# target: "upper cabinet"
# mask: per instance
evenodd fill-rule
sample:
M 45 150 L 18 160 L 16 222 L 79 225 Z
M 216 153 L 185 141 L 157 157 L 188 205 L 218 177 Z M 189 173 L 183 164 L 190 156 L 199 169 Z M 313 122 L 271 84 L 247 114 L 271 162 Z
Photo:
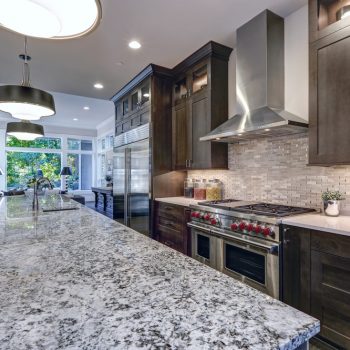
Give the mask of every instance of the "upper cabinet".
M 350 83 L 350 1 L 326 0 L 309 0 L 310 47 L 309 54 L 310 65 L 309 126 L 309 164 L 314 165 L 325 165 L 350 164 L 350 124 L 349 120 L 350 110 L 350 101 L 349 97 Z
M 310 42 L 313 42 L 338 31 L 350 25 L 350 0 L 309 0 L 309 12 L 310 38 Z
M 173 169 L 178 170 L 227 168 L 227 144 L 204 142 L 199 141 L 200 137 L 204 136 L 212 130 L 227 120 L 228 116 L 228 62 L 232 49 L 223 45 L 213 42 L 209 42 L 174 68 L 173 101 L 173 123 L 172 127 L 173 133 Z

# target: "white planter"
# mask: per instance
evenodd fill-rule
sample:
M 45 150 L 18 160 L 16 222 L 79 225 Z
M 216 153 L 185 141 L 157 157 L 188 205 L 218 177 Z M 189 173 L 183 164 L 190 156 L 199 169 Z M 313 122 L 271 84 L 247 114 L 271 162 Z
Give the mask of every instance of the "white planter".
M 323 207 L 325 215 L 335 217 L 339 216 L 340 212 L 340 200 L 324 200 L 323 203 Z

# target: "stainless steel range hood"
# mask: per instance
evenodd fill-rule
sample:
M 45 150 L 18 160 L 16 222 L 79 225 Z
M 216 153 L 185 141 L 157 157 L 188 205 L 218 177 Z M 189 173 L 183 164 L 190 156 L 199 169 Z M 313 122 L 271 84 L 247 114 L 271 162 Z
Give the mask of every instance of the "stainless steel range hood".
M 237 47 L 236 78 L 237 114 L 199 140 L 203 141 L 237 142 L 242 140 L 306 132 L 308 125 L 306 121 L 284 110 L 284 19 L 268 10 L 265 10 L 257 16 L 237 30 Z

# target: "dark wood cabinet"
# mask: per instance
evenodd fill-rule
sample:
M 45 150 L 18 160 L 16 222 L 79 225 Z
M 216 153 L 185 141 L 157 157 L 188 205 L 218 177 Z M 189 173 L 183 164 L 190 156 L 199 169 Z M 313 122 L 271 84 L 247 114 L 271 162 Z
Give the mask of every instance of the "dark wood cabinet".
M 350 5 L 350 2 L 346 0 L 309 0 L 309 36 L 310 42 L 313 42 L 332 34 L 350 25 L 350 18 L 347 14 L 349 9 L 347 6 Z
M 309 82 L 310 86 L 309 107 L 309 164 L 314 165 L 327 165 L 350 164 L 350 125 L 348 116 L 350 115 L 350 101 L 349 97 L 350 85 L 350 18 L 337 21 L 319 29 L 320 19 L 318 15 L 320 12 L 319 1 L 310 1 L 310 48 L 309 52 L 310 66 L 310 77 Z M 327 1 L 338 6 L 339 1 Z
M 116 208 L 117 202 L 116 204 L 116 199 L 113 195 L 113 191 L 112 187 L 92 187 L 92 192 L 94 193 L 95 197 L 95 210 L 113 219 L 115 219 Z
M 199 169 L 227 168 L 227 144 L 202 142 L 199 139 L 227 120 L 228 116 L 228 60 L 232 49 L 214 42 L 210 42 L 204 46 L 174 68 L 173 103 L 173 168 L 176 170 Z
M 169 81 L 169 91 L 165 94 L 165 98 L 169 98 L 171 94 L 171 71 L 168 69 L 154 65 L 148 65 L 142 72 L 119 91 L 112 99 L 115 105 L 115 119 L 116 121 L 115 134 L 119 135 L 151 121 L 151 109 L 152 95 L 156 96 L 159 92 L 159 88 L 154 82 L 154 75 L 158 75 Z
M 310 232 L 308 229 L 298 228 L 285 228 L 283 232 L 283 247 L 282 251 L 283 281 L 283 301 L 288 304 L 306 313 L 310 314 Z
M 350 242 L 350 237 L 294 227 L 286 227 L 283 234 L 283 301 L 290 305 L 315 317 L 321 321 L 321 328 L 320 337 L 338 348 L 350 349 L 350 343 Z
M 160 242 L 184 254 L 189 255 L 191 250 L 190 246 L 189 231 L 187 224 L 190 220 L 190 209 L 186 207 L 155 201 L 154 206 L 155 206 L 154 229 L 155 233 L 154 237 Z

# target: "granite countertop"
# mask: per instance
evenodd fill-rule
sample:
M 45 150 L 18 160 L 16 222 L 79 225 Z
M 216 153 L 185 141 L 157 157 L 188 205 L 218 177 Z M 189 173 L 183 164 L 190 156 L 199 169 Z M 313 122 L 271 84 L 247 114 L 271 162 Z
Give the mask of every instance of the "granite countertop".
M 309 214 L 287 217 L 281 221 L 284 223 L 284 224 L 294 226 L 312 229 L 327 232 L 348 236 L 350 237 L 350 216 L 345 215 L 341 215 L 337 217 L 330 217 L 323 214 L 317 213 L 313 214 Z
M 319 331 L 318 321 L 231 278 L 113 221 L 83 206 L 78 210 L 61 212 L 37 213 L 30 212 L 31 204 L 28 198 L 7 197 L 0 200 L 0 349 L 195 349 L 294 349 Z M 60 201 L 59 196 L 52 196 L 49 202 Z
M 188 207 L 191 205 L 195 205 L 201 202 L 203 202 L 206 200 L 195 200 L 194 198 L 178 197 L 167 197 L 165 198 L 155 198 L 156 201 L 163 202 L 171 204 L 179 205 Z

